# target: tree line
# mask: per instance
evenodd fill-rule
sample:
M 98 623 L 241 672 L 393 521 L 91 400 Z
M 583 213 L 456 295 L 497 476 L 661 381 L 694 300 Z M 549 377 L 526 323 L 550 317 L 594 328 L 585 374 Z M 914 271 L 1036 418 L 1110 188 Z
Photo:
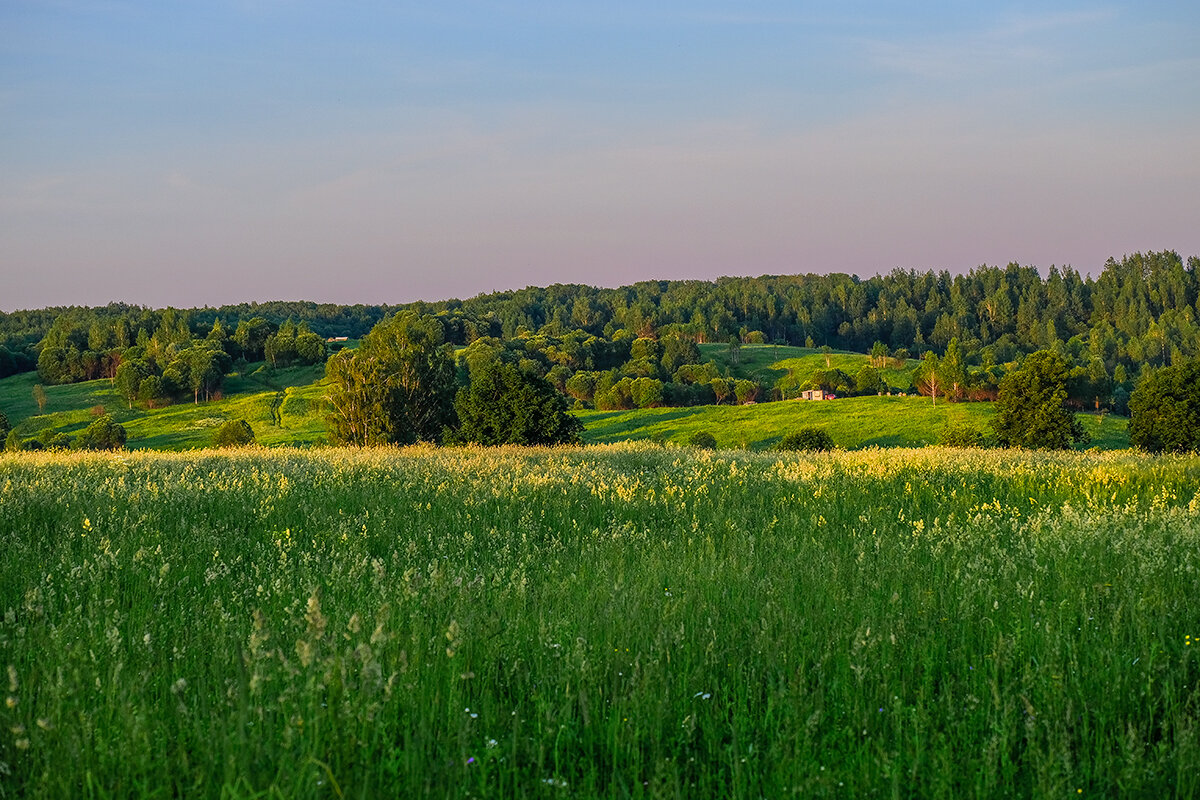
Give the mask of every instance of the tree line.
M 1143 366 L 1164 366 L 1200 352 L 1196 307 L 1200 284 L 1200 259 L 1164 250 L 1109 260 L 1095 279 L 1072 268 L 1051 267 L 1044 276 L 1034 267 L 1010 264 L 1005 267 L 982 266 L 957 276 L 945 271 L 900 270 L 865 279 L 843 274 L 722 278 L 715 281 L 645 281 L 613 290 L 568 283 L 487 294 L 468 299 L 393 305 L 351 305 L 279 302 L 162 312 L 115 303 L 101 308 L 58 308 L 0 314 L 0 374 L 29 368 L 55 337 L 72 341 L 81 358 L 76 373 L 104 369 L 91 336 L 93 327 L 110 330 L 112 340 L 135 342 L 140 330 L 152 336 L 167 315 L 185 319 L 193 336 L 200 335 L 219 319 L 233 328 L 256 317 L 278 326 L 289 318 L 321 337 L 360 337 L 386 317 L 402 310 L 441 318 L 447 343 L 463 346 L 483 337 L 512 339 L 523 333 L 563 336 L 576 331 L 611 340 L 620 330 L 637 337 L 658 339 L 673 333 L 699 343 L 755 340 L 868 352 L 876 343 L 920 357 L 930 350 L 941 356 L 955 339 L 968 365 L 1002 364 L 1039 349 L 1060 351 L 1076 362 L 1096 362 L 1117 382 L 1138 377 Z

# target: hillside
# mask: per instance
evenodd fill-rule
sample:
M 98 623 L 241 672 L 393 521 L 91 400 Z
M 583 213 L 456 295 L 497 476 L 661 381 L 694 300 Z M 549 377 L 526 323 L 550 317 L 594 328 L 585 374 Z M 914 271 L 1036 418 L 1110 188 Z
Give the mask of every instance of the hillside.
M 320 405 L 324 390 L 321 383 L 323 367 L 297 367 L 269 371 L 260 363 L 248 365 L 244 373 L 234 373 L 226 378 L 222 399 L 196 404 L 184 402 L 150 410 L 137 405 L 131 410 L 106 379 L 45 387 L 47 401 L 44 413 L 40 413 L 32 395 L 37 373 L 27 373 L 0 380 L 0 406 L 23 439 L 33 438 L 47 428 L 74 436 L 101 413 L 109 413 L 126 428 L 128 448 L 178 450 L 209 446 L 214 428 L 229 419 L 245 419 L 251 424 L 260 445 L 313 445 L 325 441 L 325 428 Z
M 773 446 L 785 433 L 803 426 L 818 426 L 828 431 L 838 447 L 849 449 L 868 447 L 917 447 L 937 443 L 942 429 L 949 423 L 967 423 L 984 430 L 995 415 L 992 403 L 932 403 L 928 397 L 852 397 L 820 402 L 796 400 L 737 406 L 708 406 L 689 408 L 663 408 L 627 411 L 585 411 L 578 414 L 585 424 L 584 442 L 593 443 L 650 439 L 684 443 L 695 433 L 705 431 L 713 435 L 720 447 L 759 450 Z M 1080 414 L 1080 419 L 1093 440 L 1089 446 L 1107 450 L 1128 448 L 1127 419 L 1113 415 Z
M 741 345 L 735 359 L 727 344 L 705 344 L 699 346 L 703 359 L 714 363 L 720 371 L 727 372 L 735 378 L 755 379 L 768 388 L 789 377 L 801 382 L 819 370 L 838 369 L 853 377 L 864 367 L 872 363 L 867 354 L 833 350 L 828 356 L 814 348 L 779 345 Z M 905 391 L 910 387 L 919 361 L 907 358 L 899 368 L 894 360 L 888 359 L 887 366 L 879 369 L 880 377 L 895 391 Z
M 324 390 L 320 368 L 288 368 L 269 372 L 257 364 L 227 378 L 223 398 L 198 405 L 186 402 L 156 409 L 128 408 L 106 380 L 47 387 L 47 412 L 39 414 L 31 392 L 37 376 L 29 373 L 0 380 L 0 405 L 23 438 L 32 438 L 47 428 L 74 436 L 100 413 L 109 413 L 127 429 L 129 449 L 181 450 L 208 446 L 214 428 L 230 418 L 249 421 L 260 445 L 275 446 L 322 444 L 326 437 L 322 406 Z M 584 443 L 606 443 L 635 440 L 653 440 L 685 443 L 697 431 L 709 431 L 723 448 L 766 449 L 794 428 L 811 425 L 826 428 L 840 448 L 915 447 L 936 443 L 945 424 L 964 422 L 985 430 L 994 413 L 990 403 L 932 403 L 928 397 L 850 397 L 827 402 L 787 401 L 749 405 L 577 412 L 585 426 Z M 824 366 L 824 356 L 801 348 L 745 347 L 736 374 L 769 373 L 785 376 L 789 368 L 805 372 Z M 1092 439 L 1091 446 L 1109 450 L 1128 447 L 1125 417 L 1082 414 L 1081 418 Z M 833 353 L 832 366 L 848 370 L 868 360 L 863 354 Z M 904 370 L 887 370 L 892 386 L 905 383 Z

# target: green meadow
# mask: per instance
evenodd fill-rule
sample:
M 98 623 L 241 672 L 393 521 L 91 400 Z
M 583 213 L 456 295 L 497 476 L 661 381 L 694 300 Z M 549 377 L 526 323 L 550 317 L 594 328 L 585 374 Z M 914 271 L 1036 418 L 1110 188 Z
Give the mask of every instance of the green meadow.
M 838 448 L 851 449 L 867 447 L 918 447 L 937 443 L 945 425 L 966 424 L 985 432 L 995 413 L 992 403 L 934 403 L 927 397 L 884 396 L 843 398 L 830 401 L 793 400 L 747 405 L 644 409 L 625 411 L 577 411 L 585 425 L 584 442 L 597 443 L 647 439 L 685 444 L 693 434 L 704 431 L 712 434 L 721 448 L 763 449 L 775 445 L 784 434 L 801 427 L 814 426 L 828 430 Z M 1080 414 L 1079 418 L 1091 438 L 1088 448 L 1117 449 L 1128 448 L 1127 418 L 1112 415 Z
M 0 797 L 146 798 L 599 797 L 612 798 L 779 797 L 1196 797 L 1200 783 L 1200 459 L 1134 454 L 879 449 L 795 456 L 737 451 L 710 453 L 644 443 L 568 449 L 252 449 L 228 453 L 0 454 L 0 684 Z
M 22 437 L 31 438 L 47 427 L 73 436 L 89 424 L 98 412 L 109 413 L 126 428 L 128 449 L 186 450 L 210 446 L 214 429 L 228 419 L 245 419 L 251 424 L 259 444 L 270 446 L 311 446 L 326 442 L 323 372 L 319 366 L 268 370 L 256 363 L 226 378 L 221 399 L 196 404 L 186 401 L 150 410 L 137 403 L 131 410 L 106 380 L 46 387 L 47 407 L 41 414 L 33 399 L 34 372 L 0 380 L 0 405 Z M 585 443 L 609 443 L 641 439 L 685 443 L 694 432 L 709 431 L 722 448 L 765 449 L 795 428 L 812 425 L 828 429 L 838 447 L 852 449 L 874 446 L 918 447 L 937 443 L 946 424 L 966 423 L 985 431 L 994 414 L 992 403 L 933 403 L 930 398 L 893 396 L 859 397 L 817 402 L 795 400 L 747 405 L 576 412 L 585 425 Z M 824 366 L 825 355 L 801 348 L 745 345 L 737 375 L 756 375 L 768 384 L 788 375 L 788 369 L 806 375 Z M 1079 414 L 1092 439 L 1088 446 L 1107 450 L 1128 448 L 1127 419 L 1115 415 Z M 867 362 L 867 356 L 834 353 L 830 357 L 835 367 L 854 372 Z M 896 389 L 911 382 L 910 369 L 881 371 Z M 727 356 L 727 346 L 705 345 L 705 355 L 718 361 Z

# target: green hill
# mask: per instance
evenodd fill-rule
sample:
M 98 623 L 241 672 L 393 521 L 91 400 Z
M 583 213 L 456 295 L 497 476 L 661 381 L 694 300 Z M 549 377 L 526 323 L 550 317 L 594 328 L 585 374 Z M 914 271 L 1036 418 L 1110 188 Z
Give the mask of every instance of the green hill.
M 320 444 L 326 440 L 322 403 L 325 392 L 321 367 L 297 367 L 268 371 L 259 363 L 226 378 L 221 399 L 199 404 L 184 402 L 157 409 L 129 408 L 105 380 L 46 387 L 47 406 L 41 414 L 32 396 L 37 374 L 28 373 L 0 380 L 0 407 L 23 438 L 32 438 L 48 428 L 74 436 L 101 413 L 109 413 L 126 428 L 129 449 L 178 450 L 209 446 L 214 429 L 229 419 L 247 419 L 259 443 L 267 446 Z M 964 422 L 985 430 L 995 412 L 991 403 L 931 403 L 928 397 L 852 397 L 825 402 L 787 401 L 750 405 L 577 412 L 585 425 L 584 442 L 599 443 L 649 439 L 685 443 L 694 432 L 709 431 L 723 448 L 765 449 L 772 446 L 787 432 L 810 424 L 826 429 L 840 448 L 913 447 L 936 443 L 945 424 Z M 744 346 L 738 366 L 723 362 L 736 375 L 766 375 L 758 378 L 769 385 L 793 371 L 802 376 L 825 367 L 825 355 L 811 349 L 767 346 Z M 1113 449 L 1128 447 L 1125 418 L 1087 414 L 1081 416 L 1096 448 Z M 854 372 L 869 360 L 862 354 L 834 353 L 830 357 L 832 367 Z M 893 387 L 907 386 L 911 379 L 911 367 L 881 371 Z M 729 358 L 727 345 L 705 345 L 704 356 L 719 361 Z
M 594 443 L 647 439 L 685 443 L 691 435 L 702 430 L 712 434 L 721 448 L 765 449 L 774 445 L 784 434 L 799 427 L 814 426 L 827 430 L 840 448 L 853 449 L 872 446 L 889 447 L 916 447 L 937 443 L 942 429 L 949 423 L 966 423 L 985 430 L 995 414 L 992 403 L 932 403 L 928 397 L 884 397 L 849 398 L 820 402 L 796 400 L 736 406 L 707 406 L 688 408 L 664 408 L 624 411 L 585 411 L 578 414 L 585 424 L 584 442 Z M 1092 438 L 1091 446 L 1112 450 L 1128 447 L 1125 418 L 1105 414 L 1102 420 L 1093 414 L 1082 414 L 1081 420 Z
M 268 370 L 260 363 L 249 365 L 245 371 L 227 376 L 220 399 L 199 403 L 183 402 L 156 409 L 130 408 L 106 380 L 45 387 L 47 401 L 44 411 L 39 411 L 32 392 L 38 380 L 36 373 L 27 373 L 0 380 L 0 406 L 22 438 L 34 438 L 47 428 L 74 436 L 101 413 L 109 413 L 126 428 L 128 448 L 176 450 L 209 446 L 215 428 L 230 418 L 249 421 L 259 443 L 266 445 L 311 444 L 325 441 L 325 427 L 321 408 L 323 367 L 296 367 Z
M 801 383 L 818 370 L 838 369 L 854 377 L 862 367 L 870 365 L 870 357 L 865 354 L 833 350 L 828 357 L 818 349 L 778 345 L 742 345 L 738 350 L 736 361 L 727 344 L 703 344 L 700 348 L 703 359 L 714 363 L 722 373 L 726 372 L 736 378 L 751 378 L 770 388 L 789 376 Z M 904 391 L 910 387 L 919 361 L 909 358 L 898 368 L 890 358 L 887 366 L 879 370 L 881 378 L 895 391 Z

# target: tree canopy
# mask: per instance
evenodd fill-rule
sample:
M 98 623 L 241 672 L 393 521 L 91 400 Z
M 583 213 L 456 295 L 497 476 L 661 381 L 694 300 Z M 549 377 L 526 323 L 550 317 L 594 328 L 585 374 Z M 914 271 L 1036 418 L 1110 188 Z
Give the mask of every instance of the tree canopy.
M 445 428 L 454 422 L 453 399 L 456 387 L 455 363 L 445 347 L 443 330 L 437 319 L 410 312 L 402 312 L 376 326 L 363 340 L 359 349 L 339 351 L 327 363 L 326 373 L 332 385 L 328 397 L 333 409 L 328 419 L 331 436 L 338 442 L 360 445 L 409 444 L 419 441 L 439 441 Z
M 1171 452 L 1180 453 L 1200 450 L 1200 357 L 1181 364 L 1165 367 L 1155 371 L 1136 388 L 1129 399 L 1130 420 L 1128 429 L 1132 445 L 1151 452 Z
M 1087 441 L 1087 435 L 1073 413 L 1066 407 L 1069 366 L 1060 354 L 1050 351 L 1038 351 L 1027 356 L 1018 368 L 1010 372 L 1001 380 L 997 402 L 997 416 L 993 423 L 998 443 L 1003 446 L 1036 449 L 1069 449 L 1073 443 Z
M 568 412 L 566 398 L 544 379 L 528 373 L 513 364 L 493 362 L 471 376 L 470 384 L 458 391 L 455 404 L 459 425 L 447 438 L 453 443 L 540 445 L 578 444 L 583 427 L 579 420 Z

